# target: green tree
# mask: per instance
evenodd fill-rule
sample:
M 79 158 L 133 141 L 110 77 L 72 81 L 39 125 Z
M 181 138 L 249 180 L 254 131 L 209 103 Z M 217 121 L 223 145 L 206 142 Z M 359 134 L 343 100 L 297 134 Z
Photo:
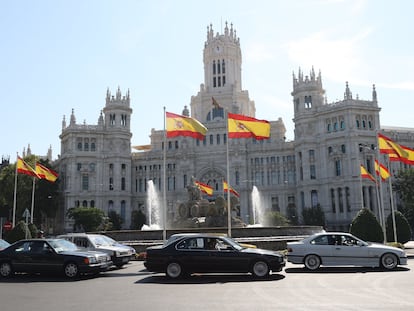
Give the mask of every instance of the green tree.
M 68 210 L 68 217 L 74 219 L 75 223 L 74 224 L 74 231 L 78 231 L 79 229 L 86 232 L 95 231 L 103 224 L 104 218 L 104 212 L 98 208 L 86 207 L 78 207 L 76 208 L 72 208 Z
M 23 221 L 19 221 L 11 231 L 7 232 L 6 239 L 9 243 L 13 243 L 22 239 L 28 238 L 32 238 L 32 234 L 30 229 L 28 225 Z
M 395 217 L 396 231 L 397 238 L 397 242 L 404 244 L 408 242 L 411 238 L 411 229 L 409 224 L 406 218 L 401 212 L 397 211 L 394 213 Z M 394 235 L 394 229 L 393 225 L 392 214 L 390 214 L 387 218 L 386 225 L 387 241 L 393 241 L 395 240 Z
M 399 171 L 395 177 L 395 181 L 393 183 L 393 190 L 397 193 L 401 200 L 402 204 L 397 207 L 406 218 L 411 227 L 412 232 L 414 228 L 414 171 L 413 167 L 408 169 Z
M 266 213 L 265 212 L 263 225 L 266 226 L 285 226 L 289 224 L 289 220 L 285 217 L 279 212 L 275 211 L 270 211 Z
M 131 216 L 131 229 L 134 230 L 140 230 L 142 227 L 146 222 L 146 217 L 144 213 L 140 210 L 133 210 Z
M 302 214 L 304 224 L 306 225 L 325 226 L 325 216 L 324 212 L 321 207 L 319 203 L 316 207 L 306 208 L 303 209 Z
M 52 183 L 45 180 L 35 179 L 35 186 L 34 219 L 32 220 L 39 228 L 44 218 L 54 218 L 58 207 L 59 195 L 58 186 L 58 182 Z M 16 222 L 23 218 L 23 213 L 26 208 L 31 209 L 32 201 L 33 181 L 33 177 L 23 174 L 18 174 L 16 187 L 17 191 L 16 202 Z M 12 220 L 12 212 L 11 208 L 14 204 L 14 192 L 15 180 L 16 164 L 11 164 L 2 169 L 0 173 L 0 205 L 9 206 L 10 220 Z M 50 168 L 51 166 L 48 161 L 45 161 L 38 159 L 33 155 L 24 158 L 24 161 L 34 169 L 36 161 Z
M 366 208 L 362 208 L 358 213 L 353 220 L 351 224 L 350 233 L 360 238 L 360 239 L 372 242 L 377 242 L 382 243 L 384 240 L 383 231 L 381 227 L 374 214 L 370 210 Z
M 122 225 L 122 220 L 121 216 L 117 213 L 115 211 L 111 210 L 108 214 L 109 221 L 111 224 L 111 230 L 120 230 Z

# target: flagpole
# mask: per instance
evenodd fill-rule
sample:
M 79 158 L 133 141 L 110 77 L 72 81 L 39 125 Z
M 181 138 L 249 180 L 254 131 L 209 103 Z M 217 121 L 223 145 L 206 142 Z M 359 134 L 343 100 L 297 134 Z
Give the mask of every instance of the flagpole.
M 166 107 L 164 106 L 164 140 L 163 161 L 163 240 L 166 241 L 166 226 L 167 220 L 166 222 L 167 213 L 166 188 L 166 156 L 167 142 L 166 121 Z
M 31 222 L 33 225 L 34 210 L 34 206 L 35 190 L 35 179 L 37 178 L 33 177 L 32 195 L 31 210 Z
M 388 242 L 387 241 L 386 233 L 385 220 L 385 211 L 383 201 L 383 195 L 381 178 L 380 176 L 379 183 L 379 192 L 380 202 L 380 206 L 382 217 L 382 221 L 381 225 L 383 230 L 384 243 Z M 377 159 L 380 159 L 380 151 L 378 139 L 378 133 L 376 136 L 377 141 L 376 156 Z M 374 170 L 375 168 L 375 159 L 374 161 Z
M 228 187 L 227 196 L 227 210 L 228 218 L 227 216 L 228 226 L 228 236 L 231 237 L 231 214 L 230 197 L 229 192 L 230 182 L 230 178 L 229 159 L 229 143 L 230 141 L 228 133 L 229 133 L 228 128 L 228 112 L 226 109 L 226 129 L 227 135 L 226 154 L 227 174 L 227 189 Z
M 391 208 L 392 218 L 393 228 L 394 238 L 394 242 L 397 243 L 397 237 L 396 222 L 395 215 L 394 198 L 392 188 L 391 178 L 391 174 L 388 178 L 389 184 L 390 196 Z M 390 164 L 389 155 L 387 158 L 387 168 L 389 172 L 390 170 Z
M 16 211 L 16 204 L 17 190 L 17 186 L 18 164 L 18 153 L 16 153 L 16 160 L 15 177 L 14 193 L 13 204 L 13 215 L 12 224 L 13 228 L 15 227 Z

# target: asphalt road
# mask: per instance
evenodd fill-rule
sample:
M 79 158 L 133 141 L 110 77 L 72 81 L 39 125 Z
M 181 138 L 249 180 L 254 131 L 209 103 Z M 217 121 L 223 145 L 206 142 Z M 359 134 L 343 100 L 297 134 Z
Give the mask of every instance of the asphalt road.
M 95 310 L 99 311 L 148 310 L 221 310 L 319 310 L 414 310 L 414 259 L 409 259 L 409 265 L 390 272 L 378 269 L 346 267 L 338 268 L 322 268 L 317 272 L 308 272 L 300 266 L 288 264 L 285 270 L 278 274 L 273 274 L 268 280 L 254 280 L 248 275 L 198 275 L 179 281 L 168 280 L 163 274 L 148 273 L 144 268 L 142 262 L 133 262 L 118 270 L 112 270 L 97 277 L 88 277 L 75 281 L 68 281 L 63 278 L 54 276 L 37 276 L 19 275 L 9 280 L 0 279 L 0 311 L 36 310 L 47 311 L 51 310 L 56 311 Z

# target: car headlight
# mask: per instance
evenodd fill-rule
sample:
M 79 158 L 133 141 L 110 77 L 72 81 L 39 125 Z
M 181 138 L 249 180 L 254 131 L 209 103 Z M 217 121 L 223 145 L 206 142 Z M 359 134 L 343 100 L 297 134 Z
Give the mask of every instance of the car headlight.
M 89 262 L 92 264 L 94 264 L 98 262 L 97 258 L 94 256 L 90 257 L 89 258 Z

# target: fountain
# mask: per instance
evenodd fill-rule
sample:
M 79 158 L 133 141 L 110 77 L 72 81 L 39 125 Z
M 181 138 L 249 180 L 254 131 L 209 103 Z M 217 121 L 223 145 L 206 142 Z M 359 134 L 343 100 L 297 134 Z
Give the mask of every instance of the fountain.
M 261 226 L 263 225 L 264 217 L 264 211 L 260 193 L 255 185 L 253 187 L 251 195 L 253 211 L 253 222 L 252 226 Z
M 146 210 L 148 225 L 144 224 L 141 230 L 158 230 L 162 227 L 162 223 L 161 208 L 159 200 L 159 195 L 152 180 L 147 181 L 147 203 Z

